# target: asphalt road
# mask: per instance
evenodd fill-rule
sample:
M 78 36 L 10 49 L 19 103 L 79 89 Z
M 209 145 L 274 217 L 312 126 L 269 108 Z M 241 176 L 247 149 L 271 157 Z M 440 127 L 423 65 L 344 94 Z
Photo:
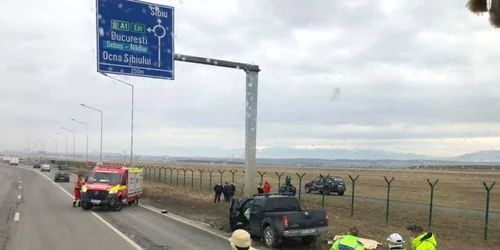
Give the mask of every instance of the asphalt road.
M 6 228 L 10 239 L 7 244 L 7 250 L 36 249 L 94 249 L 98 246 L 104 246 L 108 249 L 135 249 L 108 226 L 106 223 L 119 230 L 121 234 L 130 239 L 143 249 L 154 250 L 160 249 L 179 250 L 184 249 L 231 250 L 226 238 L 208 232 L 163 215 L 140 206 L 125 207 L 120 212 L 112 212 L 101 209 L 94 209 L 92 213 L 72 206 L 72 198 L 62 190 L 72 193 L 74 178 L 71 178 L 71 183 L 53 183 L 53 175 L 55 171 L 42 173 L 46 178 L 29 167 L 1 167 L 11 175 L 1 173 L 0 184 L 16 178 L 16 172 L 20 172 L 23 186 L 23 196 L 17 210 L 21 215 L 18 223 Z M 16 190 L 16 183 L 6 183 L 16 194 L 22 190 Z M 0 194 L 0 200 L 9 193 L 1 189 Z M 97 217 L 101 217 L 105 222 L 100 221 Z M 10 208 L 4 211 L 3 204 L 1 212 L 3 213 Z
M 123 249 L 130 250 L 135 249 L 93 216 L 89 213 L 81 213 L 71 206 L 71 201 L 60 189 L 37 173 L 11 167 L 1 167 L 0 174 L 1 183 L 8 183 L 6 187 L 11 190 L 2 207 L 2 213 L 7 213 L 8 225 L 2 235 L 2 249 L 11 250 L 56 249 L 95 249 L 95 245 L 108 246 L 112 249 Z M 81 239 L 92 239 L 92 243 L 86 240 Z

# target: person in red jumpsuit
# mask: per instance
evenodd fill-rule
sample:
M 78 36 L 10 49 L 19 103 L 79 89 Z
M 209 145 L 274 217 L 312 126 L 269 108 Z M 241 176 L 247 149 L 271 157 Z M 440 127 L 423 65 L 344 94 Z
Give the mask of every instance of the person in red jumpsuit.
M 271 184 L 267 181 L 265 181 L 265 183 L 263 187 L 265 195 L 266 194 L 270 194 L 271 190 Z
M 83 176 L 80 174 L 77 179 L 74 188 L 74 196 L 73 207 L 80 207 L 81 193 L 81 187 L 84 185 Z

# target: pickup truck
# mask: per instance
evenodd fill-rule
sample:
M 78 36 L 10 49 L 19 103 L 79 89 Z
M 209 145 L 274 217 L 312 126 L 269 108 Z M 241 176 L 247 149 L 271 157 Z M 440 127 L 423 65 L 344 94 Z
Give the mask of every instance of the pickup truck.
M 239 229 L 243 229 L 247 231 L 253 236 L 262 238 L 266 246 L 271 248 L 275 248 L 287 238 L 300 237 L 304 245 L 314 245 L 318 236 L 329 231 L 328 220 L 328 216 L 325 210 L 302 210 L 299 201 L 295 196 L 283 195 L 267 195 L 256 195 L 239 200 L 233 200 L 230 209 L 230 227 L 232 231 Z

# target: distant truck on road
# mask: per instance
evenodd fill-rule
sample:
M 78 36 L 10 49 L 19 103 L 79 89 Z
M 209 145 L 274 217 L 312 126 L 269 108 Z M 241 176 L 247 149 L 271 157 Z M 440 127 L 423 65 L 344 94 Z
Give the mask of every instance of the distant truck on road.
M 96 206 L 102 207 L 106 207 L 114 211 L 119 211 L 123 208 L 123 204 L 127 204 L 130 206 L 133 204 L 139 205 L 139 201 L 142 197 L 142 181 L 143 169 L 139 168 L 128 168 L 123 166 L 113 165 L 101 165 L 95 167 L 92 171 L 81 191 L 82 196 L 81 201 L 81 207 L 85 210 L 89 210 Z
M 13 157 L 10 159 L 10 163 L 9 164 L 14 166 L 18 166 L 19 162 L 19 158 L 15 157 Z
M 325 210 L 302 210 L 299 201 L 295 196 L 283 195 L 254 195 L 256 196 L 244 198 L 240 201 L 236 200 L 233 201 L 230 208 L 230 227 L 233 231 L 237 229 L 243 229 L 249 232 L 252 236 L 261 237 L 267 247 L 274 248 L 278 247 L 281 242 L 287 238 L 297 237 L 302 239 L 304 245 L 313 245 L 319 235 L 329 231 L 328 221 L 328 217 Z
M 2 161 L 3 163 L 10 164 L 11 158 L 12 157 L 8 157 L 4 156 L 3 158 L 2 156 Z

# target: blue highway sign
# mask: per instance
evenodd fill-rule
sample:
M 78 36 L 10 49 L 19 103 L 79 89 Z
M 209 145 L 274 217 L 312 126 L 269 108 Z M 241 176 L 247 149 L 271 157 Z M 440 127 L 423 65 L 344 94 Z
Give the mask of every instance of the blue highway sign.
M 133 0 L 96 0 L 97 44 L 97 72 L 166 79 L 174 80 L 174 11 L 173 7 Z

